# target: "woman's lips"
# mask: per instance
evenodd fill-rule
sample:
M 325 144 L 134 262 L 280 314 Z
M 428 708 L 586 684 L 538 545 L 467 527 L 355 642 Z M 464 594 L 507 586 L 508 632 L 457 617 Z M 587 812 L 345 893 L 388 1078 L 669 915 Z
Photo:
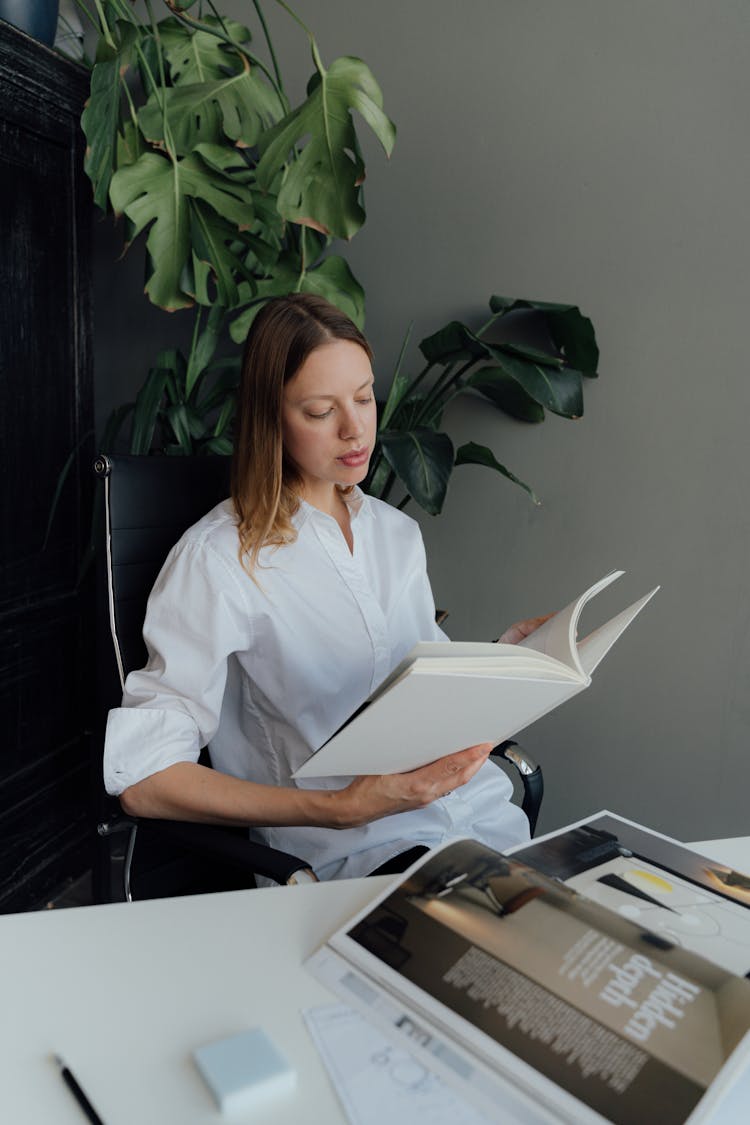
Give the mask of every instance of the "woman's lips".
M 357 467 L 367 462 L 369 458 L 369 448 L 365 447 L 358 450 L 354 450 L 347 454 L 336 458 L 341 462 L 348 467 Z

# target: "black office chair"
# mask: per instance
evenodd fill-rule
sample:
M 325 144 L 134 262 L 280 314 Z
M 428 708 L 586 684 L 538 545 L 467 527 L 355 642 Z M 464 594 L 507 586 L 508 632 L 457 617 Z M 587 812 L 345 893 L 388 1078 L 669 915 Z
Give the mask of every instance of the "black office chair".
M 169 550 L 187 528 L 229 494 L 229 459 L 224 457 L 100 456 L 93 467 L 104 486 L 105 557 L 100 568 L 100 620 L 109 620 L 111 638 L 101 628 L 99 668 L 102 728 L 108 709 L 118 705 L 127 672 L 145 665 L 147 654 L 141 633 L 147 598 Z M 100 844 L 94 880 L 97 901 L 110 901 L 113 896 L 112 864 L 121 864 L 122 896 L 131 901 L 135 883 L 137 898 L 253 885 L 256 873 L 282 884 L 316 880 L 306 861 L 250 840 L 246 830 L 174 821 L 135 819 L 124 814 L 118 802 L 102 794 L 98 830 Z M 523 806 L 533 834 L 543 793 L 542 770 L 512 742 L 505 742 L 494 751 L 517 769 L 523 783 Z M 127 841 L 118 850 L 115 841 Z
M 147 598 L 169 550 L 187 528 L 229 494 L 229 458 L 219 457 L 191 457 L 100 456 L 93 467 L 104 486 L 105 556 L 100 571 L 100 620 L 108 618 L 111 638 L 100 635 L 99 681 L 103 723 L 108 708 L 118 705 L 127 673 L 146 664 L 147 654 L 141 633 Z M 173 894 L 254 886 L 256 873 L 282 884 L 316 880 L 306 861 L 250 840 L 246 830 L 187 822 L 130 818 L 123 813 L 118 802 L 101 794 L 97 831 L 100 839 L 94 882 L 97 901 L 108 901 L 115 896 L 112 870 L 121 867 L 122 897 L 129 901 L 134 897 L 147 898 Z

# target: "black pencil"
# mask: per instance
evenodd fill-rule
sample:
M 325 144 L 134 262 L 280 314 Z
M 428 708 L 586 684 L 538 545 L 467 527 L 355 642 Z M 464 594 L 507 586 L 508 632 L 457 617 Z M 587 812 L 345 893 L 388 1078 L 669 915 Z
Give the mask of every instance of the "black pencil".
M 53 1055 L 54 1059 L 60 1069 L 61 1076 L 75 1098 L 80 1107 L 92 1125 L 105 1125 L 96 1111 L 82 1088 L 71 1071 L 64 1062 L 58 1055 Z

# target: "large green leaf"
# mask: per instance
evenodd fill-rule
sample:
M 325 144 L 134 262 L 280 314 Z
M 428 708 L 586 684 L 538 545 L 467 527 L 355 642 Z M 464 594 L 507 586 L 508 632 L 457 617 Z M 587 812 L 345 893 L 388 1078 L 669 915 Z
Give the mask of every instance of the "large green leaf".
M 193 451 L 193 437 L 190 418 L 188 409 L 183 402 L 167 408 L 166 415 L 176 439 L 181 452 L 189 456 Z
M 412 378 L 402 373 L 401 369 L 410 339 L 413 326 L 413 321 L 407 330 L 402 344 L 387 398 L 380 415 L 379 424 L 379 429 L 387 429 L 389 422 L 398 409 L 407 394 L 413 382 Z
M 536 402 L 555 413 L 568 418 L 580 418 L 583 413 L 583 394 L 581 373 L 568 368 L 560 368 L 527 361 L 504 353 L 500 350 L 491 347 L 490 350 L 497 366 L 509 377 L 518 383 L 525 393 Z
M 93 67 L 91 78 L 91 93 L 81 118 L 81 125 L 87 141 L 84 168 L 93 185 L 95 202 L 102 210 L 106 210 L 110 183 L 113 171 L 117 164 L 116 151 L 122 91 L 121 81 L 132 63 L 137 32 L 130 24 L 120 21 L 115 25 L 113 30 L 118 46 L 116 54 L 108 48 L 100 52 L 100 58 Z
M 363 289 L 352 273 L 347 261 L 338 255 L 328 255 L 316 268 L 307 270 L 302 281 L 301 292 L 315 293 L 325 298 L 346 314 L 361 330 L 364 325 L 364 308 L 365 298 Z
M 242 69 L 242 56 L 210 31 L 190 29 L 173 17 L 160 22 L 159 28 L 162 45 L 168 62 L 171 81 L 176 85 L 189 85 L 223 78 L 229 73 L 236 73 Z M 207 27 L 223 31 L 235 44 L 247 45 L 252 37 L 249 29 L 237 22 L 227 19 L 218 20 L 215 16 L 205 16 L 201 22 Z
M 152 444 L 156 425 L 170 373 L 169 369 L 157 365 L 152 368 L 137 395 L 133 415 L 130 452 L 134 454 L 143 455 L 149 452 Z
M 537 423 L 544 420 L 545 414 L 543 406 L 529 396 L 518 381 L 502 368 L 494 366 L 485 366 L 466 379 L 465 386 L 475 389 L 506 414 L 524 422 Z
M 215 454 L 225 456 L 231 455 L 233 450 L 233 445 L 231 439 L 224 435 L 217 437 L 211 437 L 206 443 L 201 446 L 200 453 Z
M 226 308 L 234 308 L 239 302 L 238 278 L 246 272 L 242 261 L 232 249 L 237 233 L 237 229 L 200 200 L 192 200 L 190 208 L 190 232 L 193 250 L 193 276 L 186 275 L 183 279 L 183 287 L 200 305 L 211 307 L 217 302 Z
M 117 169 L 135 163 L 142 153 L 147 150 L 147 143 L 134 123 L 130 120 L 126 120 L 121 123 L 121 128 L 117 135 L 115 150 L 115 165 Z
M 261 159 L 257 170 L 260 186 L 270 189 L 281 165 L 287 165 L 278 199 L 279 211 L 286 219 L 321 230 L 336 237 L 351 238 L 362 226 L 366 216 L 359 202 L 359 186 L 365 174 L 351 113 L 356 108 L 373 130 L 389 156 L 395 139 L 395 128 L 382 110 L 382 94 L 369 69 L 363 61 L 352 57 L 342 57 L 334 61 L 328 69 L 319 67 L 319 75 L 311 82 L 307 99 L 259 140 Z
M 362 487 L 371 495 L 377 498 L 386 499 L 383 495 L 387 481 L 392 472 L 390 465 L 383 456 L 376 454 L 370 466 L 370 470 L 367 478 Z
M 406 431 L 421 427 L 433 430 L 437 430 L 441 424 L 442 416 L 446 403 L 443 396 L 439 394 L 434 398 L 429 391 L 413 391 L 403 396 L 396 417 L 392 419 L 391 427 L 382 426 L 383 429 L 392 428 Z
M 364 292 L 344 259 L 334 255 L 325 258 L 319 266 L 301 273 L 300 261 L 294 254 L 285 254 L 280 258 L 272 276 L 258 281 L 254 295 L 244 283 L 240 287 L 241 296 L 252 302 L 230 325 L 230 334 L 235 343 L 243 343 L 252 323 L 263 304 L 272 297 L 285 295 L 292 292 L 304 292 L 315 293 L 324 297 L 344 312 L 361 328 L 364 320 Z
M 194 407 L 204 416 L 210 415 L 213 411 L 222 409 L 227 401 L 234 402 L 240 373 L 241 356 L 237 352 L 233 355 L 214 360 L 204 371 L 197 383 L 194 396 Z
M 189 399 L 195 383 L 213 359 L 223 325 L 225 310 L 220 304 L 214 304 L 210 311 L 204 328 L 200 332 L 200 313 L 197 314 L 193 341 L 188 359 L 185 377 L 185 398 Z
M 421 507 L 430 514 L 437 515 L 441 512 L 454 462 L 453 444 L 447 434 L 435 432 L 426 428 L 420 427 L 407 432 L 385 430 L 378 435 L 384 456 L 408 492 Z
M 228 429 L 236 408 L 236 399 L 232 396 L 225 399 L 214 426 L 213 435 L 214 438 L 220 438 Z
M 562 358 L 554 351 L 547 351 L 527 345 L 506 341 L 500 341 L 493 344 L 493 349 L 506 354 L 557 368 L 563 366 Z
M 268 275 L 275 267 L 282 248 L 285 225 L 275 206 L 275 199 L 256 187 L 253 167 L 248 166 L 243 155 L 244 150 L 215 144 L 202 144 L 197 146 L 195 151 L 208 166 L 235 182 L 246 185 L 251 197 L 254 218 L 249 230 L 235 233 L 234 241 L 228 248 L 228 263 L 236 273 L 236 281 L 240 281 L 243 277 L 252 283 L 251 288 L 254 293 L 254 272 Z
M 455 458 L 455 465 L 473 464 L 492 469 L 496 471 L 525 490 L 537 506 L 541 503 L 531 487 L 522 481 L 496 459 L 491 450 L 474 442 L 463 444 L 457 451 Z
M 543 314 L 553 341 L 559 349 L 567 364 L 589 377 L 596 377 L 599 358 L 599 352 L 592 323 L 590 319 L 582 315 L 579 308 L 573 305 L 531 301 L 494 295 L 489 302 L 491 311 L 500 316 L 521 309 L 535 310 Z
M 446 365 L 451 363 L 469 361 L 473 359 L 489 358 L 491 353 L 487 345 L 482 341 L 464 325 L 456 321 L 452 321 L 442 329 L 421 341 L 419 347 L 424 357 L 429 363 Z
M 244 66 L 240 73 L 205 82 L 168 88 L 150 97 L 138 115 L 139 127 L 151 143 L 169 146 L 179 156 L 193 151 L 199 144 L 219 144 L 225 136 L 234 142 L 248 147 L 256 144 L 261 134 L 273 124 L 278 115 L 278 102 L 274 92 L 244 59 Z
M 150 226 L 147 243 L 151 272 L 145 289 L 153 303 L 169 310 L 189 306 L 193 301 L 180 284 L 191 251 L 189 203 L 191 199 L 202 200 L 218 214 L 238 228 L 249 225 L 252 219 L 251 195 L 244 185 L 237 184 L 211 169 L 195 154 L 176 162 L 156 153 L 144 153 L 136 163 L 117 172 L 111 183 L 110 196 L 115 212 L 126 214 L 133 224 L 135 235 Z

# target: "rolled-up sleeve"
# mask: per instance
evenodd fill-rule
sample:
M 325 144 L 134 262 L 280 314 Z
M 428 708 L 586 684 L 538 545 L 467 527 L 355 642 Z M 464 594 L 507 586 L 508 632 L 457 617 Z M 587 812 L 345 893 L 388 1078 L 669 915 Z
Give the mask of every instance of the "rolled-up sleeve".
M 197 761 L 201 748 L 213 737 L 219 723 L 227 673 L 227 661 L 232 653 L 249 650 L 251 641 L 251 614 L 246 591 L 223 557 L 211 545 L 201 540 L 180 542 L 169 555 L 149 599 L 143 633 L 149 655 L 146 667 L 128 674 L 121 707 L 110 712 L 107 725 L 104 758 L 104 780 L 107 791 L 116 796 L 140 780 L 181 761 Z

